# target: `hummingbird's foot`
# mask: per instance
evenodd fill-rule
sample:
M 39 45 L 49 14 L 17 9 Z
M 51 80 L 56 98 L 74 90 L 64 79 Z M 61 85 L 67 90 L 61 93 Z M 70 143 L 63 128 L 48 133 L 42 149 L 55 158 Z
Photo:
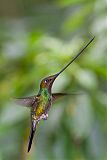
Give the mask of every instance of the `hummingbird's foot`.
M 47 120 L 48 116 L 48 114 L 43 114 L 42 117 L 43 120 Z
M 47 120 L 48 116 L 48 114 L 42 114 L 37 120 L 38 122 L 43 119 L 43 120 Z

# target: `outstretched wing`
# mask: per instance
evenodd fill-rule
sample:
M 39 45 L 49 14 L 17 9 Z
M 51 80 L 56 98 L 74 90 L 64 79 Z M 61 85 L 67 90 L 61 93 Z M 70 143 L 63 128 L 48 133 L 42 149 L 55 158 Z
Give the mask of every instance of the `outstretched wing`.
M 64 93 L 53 93 L 52 96 L 52 100 L 53 102 L 59 98 L 66 96 L 68 96 L 72 94 Z
M 52 96 L 52 102 L 56 101 L 57 99 L 65 96 L 78 95 L 75 93 L 53 93 Z
M 36 96 L 32 96 L 30 97 L 18 98 L 14 98 L 14 102 L 19 105 L 27 107 L 31 107 L 35 102 L 36 98 Z

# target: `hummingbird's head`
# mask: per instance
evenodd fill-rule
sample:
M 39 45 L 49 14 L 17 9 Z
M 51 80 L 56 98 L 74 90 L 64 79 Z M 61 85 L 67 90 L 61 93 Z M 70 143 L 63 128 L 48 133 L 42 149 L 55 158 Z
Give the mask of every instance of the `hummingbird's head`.
M 45 78 L 41 81 L 40 88 L 46 88 L 50 90 L 51 90 L 52 85 L 56 78 L 57 78 L 58 74 L 56 74 Z

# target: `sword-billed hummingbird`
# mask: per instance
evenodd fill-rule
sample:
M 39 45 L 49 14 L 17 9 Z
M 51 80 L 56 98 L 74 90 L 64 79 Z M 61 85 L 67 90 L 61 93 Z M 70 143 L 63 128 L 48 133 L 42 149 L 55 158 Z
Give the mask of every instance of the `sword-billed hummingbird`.
M 32 97 L 20 98 L 16 98 L 15 101 L 17 104 L 31 108 L 31 127 L 29 139 L 28 146 L 28 152 L 30 151 L 34 134 L 36 130 L 37 125 L 42 119 L 45 120 L 48 118 L 48 112 L 53 102 L 58 99 L 58 98 L 64 96 L 69 95 L 71 94 L 63 93 L 52 93 L 51 88 L 52 90 L 52 86 L 55 80 L 74 60 L 76 60 L 79 56 L 88 46 L 94 39 L 94 36 L 79 53 L 64 67 L 61 71 L 56 74 L 45 78 L 41 81 L 40 85 L 40 89 L 37 95 L 31 96 Z

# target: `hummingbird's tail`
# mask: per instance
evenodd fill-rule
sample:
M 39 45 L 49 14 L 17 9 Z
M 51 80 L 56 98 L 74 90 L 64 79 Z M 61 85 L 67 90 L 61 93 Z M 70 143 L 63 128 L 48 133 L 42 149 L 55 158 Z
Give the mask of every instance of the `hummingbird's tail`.
M 29 139 L 28 148 L 28 152 L 29 152 L 31 148 L 32 142 L 34 136 L 35 130 L 36 132 L 36 127 L 38 122 L 36 121 L 32 121 L 32 126 L 31 127 Z

